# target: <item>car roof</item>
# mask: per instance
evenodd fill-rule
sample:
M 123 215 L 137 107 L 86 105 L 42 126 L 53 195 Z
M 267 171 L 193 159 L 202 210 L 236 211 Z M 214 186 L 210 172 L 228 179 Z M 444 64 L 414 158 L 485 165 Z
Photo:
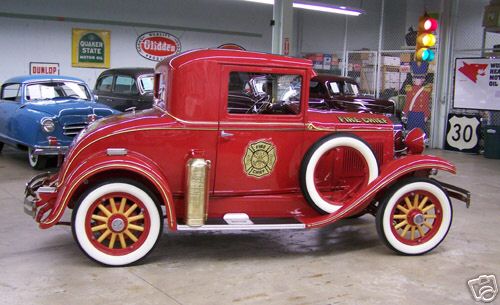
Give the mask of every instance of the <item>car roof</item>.
M 81 82 L 85 83 L 82 79 L 74 77 L 59 75 L 27 75 L 23 76 L 19 76 L 11 78 L 5 81 L 4 83 L 26 83 L 42 81 L 68 80 L 71 81 Z
M 119 74 L 133 76 L 135 77 L 146 74 L 154 74 L 154 70 L 151 66 L 151 68 L 145 67 L 126 67 L 122 68 L 114 68 L 103 71 L 100 75 L 101 76 L 106 75 L 110 75 Z

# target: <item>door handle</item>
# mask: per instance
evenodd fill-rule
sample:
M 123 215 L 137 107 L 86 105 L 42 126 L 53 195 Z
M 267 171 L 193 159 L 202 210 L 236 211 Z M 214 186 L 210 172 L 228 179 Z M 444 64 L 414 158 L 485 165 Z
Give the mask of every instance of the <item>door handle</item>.
M 224 138 L 228 138 L 234 136 L 234 134 L 226 132 L 223 130 L 222 130 L 220 134 L 221 137 Z

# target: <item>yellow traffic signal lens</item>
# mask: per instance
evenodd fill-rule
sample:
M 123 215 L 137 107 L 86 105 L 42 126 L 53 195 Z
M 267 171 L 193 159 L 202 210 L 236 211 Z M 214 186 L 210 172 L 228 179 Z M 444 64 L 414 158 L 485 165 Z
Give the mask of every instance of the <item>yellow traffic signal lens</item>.
M 418 36 L 417 41 L 418 44 L 426 47 L 430 47 L 434 46 L 436 42 L 436 38 L 435 35 L 427 33 L 423 33 Z

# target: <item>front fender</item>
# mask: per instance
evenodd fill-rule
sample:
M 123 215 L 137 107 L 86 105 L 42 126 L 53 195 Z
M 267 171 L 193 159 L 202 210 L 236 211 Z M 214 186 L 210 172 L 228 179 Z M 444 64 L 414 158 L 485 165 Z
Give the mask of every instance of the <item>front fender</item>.
M 347 202 L 336 212 L 318 217 L 302 218 L 300 220 L 305 223 L 307 228 L 320 227 L 332 223 L 340 219 L 353 215 L 367 207 L 378 193 L 386 188 L 400 178 L 404 176 L 418 171 L 435 169 L 442 170 L 455 174 L 457 168 L 450 162 L 438 157 L 426 155 L 410 155 L 395 160 L 388 163 L 383 166 L 378 177 L 371 183 L 364 188 L 360 193 L 362 195 Z
M 107 171 L 120 170 L 129 171 L 140 175 L 149 181 L 157 190 L 161 196 L 166 208 L 169 227 L 175 230 L 176 225 L 175 208 L 170 189 L 167 181 L 158 166 L 152 161 L 143 155 L 128 151 L 127 155 L 121 156 L 108 156 L 104 151 L 94 155 L 86 160 L 68 174 L 63 185 L 58 186 L 58 194 L 52 210 L 48 216 L 44 220 L 40 222 L 40 228 L 44 229 L 53 226 L 59 221 L 63 214 L 65 209 L 73 198 L 76 190 L 90 178 L 96 175 Z

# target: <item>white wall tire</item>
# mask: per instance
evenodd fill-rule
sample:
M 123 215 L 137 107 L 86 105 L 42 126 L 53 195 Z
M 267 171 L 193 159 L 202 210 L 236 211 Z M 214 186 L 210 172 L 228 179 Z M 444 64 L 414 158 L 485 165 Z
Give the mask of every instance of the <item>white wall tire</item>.
M 314 176 L 315 170 L 318 163 L 322 156 L 333 149 L 341 147 L 348 147 L 356 150 L 364 159 L 368 168 L 368 175 L 367 183 L 369 184 L 378 177 L 378 163 L 370 147 L 361 139 L 353 135 L 345 134 L 337 134 L 324 137 L 312 146 L 306 154 L 302 163 L 300 176 L 301 188 L 304 195 L 308 202 L 321 211 L 327 213 L 335 213 L 342 205 L 333 204 L 322 197 L 316 186 Z
M 159 238 L 163 229 L 161 214 L 159 209 L 152 197 L 137 184 L 125 181 L 114 181 L 105 184 L 97 185 L 82 195 L 72 214 L 72 230 L 74 238 L 84 253 L 92 259 L 102 264 L 112 266 L 121 266 L 134 263 L 143 258 L 153 249 Z
M 409 178 L 398 183 L 389 190 L 386 196 L 378 208 L 376 219 L 377 231 L 383 242 L 391 249 L 399 254 L 412 255 L 418 255 L 426 253 L 432 250 L 440 244 L 446 236 L 451 226 L 453 213 L 450 199 L 438 183 L 433 180 L 425 178 Z
M 28 160 L 31 167 L 35 169 L 40 170 L 45 168 L 47 163 L 47 156 L 37 155 L 34 154 L 34 148 L 29 147 L 28 150 Z

